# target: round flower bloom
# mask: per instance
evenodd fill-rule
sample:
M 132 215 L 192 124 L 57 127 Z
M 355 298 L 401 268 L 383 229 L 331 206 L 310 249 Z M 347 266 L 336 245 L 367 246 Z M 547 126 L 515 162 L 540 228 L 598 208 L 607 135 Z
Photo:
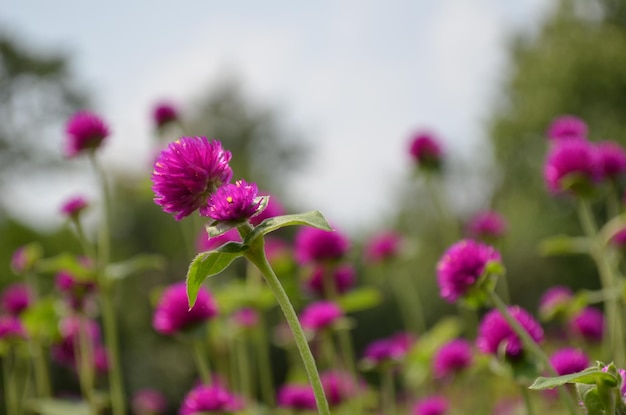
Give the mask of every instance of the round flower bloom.
M 65 152 L 68 157 L 74 157 L 85 151 L 93 150 L 97 149 L 109 134 L 109 129 L 101 118 L 91 112 L 85 111 L 80 111 L 73 115 L 67 123 L 66 128 L 67 138 Z
M 334 303 L 326 301 L 321 301 L 310 305 L 304 309 L 300 318 L 301 322 L 303 328 L 317 331 L 328 327 L 331 325 L 343 316 L 343 312 L 339 306 Z
M 202 286 L 199 291 L 196 302 L 190 310 L 189 308 L 185 282 L 180 282 L 171 285 L 165 289 L 156 307 L 155 313 L 153 317 L 153 326 L 156 331 L 165 335 L 170 335 L 206 321 L 217 315 L 217 307 L 211 295 L 207 289 Z
M 308 385 L 298 385 L 293 384 L 289 385 L 285 385 L 281 387 L 278 393 L 277 401 L 279 407 L 300 411 L 305 410 L 313 410 L 317 408 L 314 394 L 312 388 Z
M 471 346 L 466 340 L 460 339 L 455 339 L 443 345 L 437 352 L 433 360 L 433 369 L 434 375 L 438 378 L 444 378 L 462 371 L 471 365 L 473 356 Z
M 268 204 L 264 210 L 250 219 L 250 223 L 255 227 L 266 219 L 287 214 L 284 208 L 277 199 L 276 197 L 269 195 L 264 195 L 269 197 Z
M 154 201 L 166 212 L 173 214 L 176 220 L 180 220 L 189 215 L 199 208 L 206 207 L 208 197 L 220 186 L 224 183 L 228 183 L 232 177 L 232 171 L 228 163 L 231 158 L 231 153 L 223 149 L 221 143 L 215 140 L 210 141 L 205 137 L 183 137 L 172 143 L 160 153 L 155 163 L 152 178 L 155 195 Z
M 479 239 L 492 240 L 502 237 L 506 231 L 506 221 L 500 214 L 494 211 L 484 211 L 486 212 L 481 212 L 472 217 L 468 224 L 468 231 L 471 236 Z
M 21 322 L 16 316 L 6 315 L 4 316 L 0 316 L 0 339 L 14 340 L 19 339 L 25 339 L 27 336 L 26 331 Z
M 251 308 L 242 308 L 235 312 L 232 316 L 237 325 L 247 328 L 255 327 L 259 321 L 259 314 L 255 309 Z
M 331 279 L 330 283 L 333 284 L 337 293 L 342 294 L 346 292 L 354 285 L 356 277 L 354 267 L 346 263 L 331 270 L 326 270 L 324 266 L 317 266 L 313 271 L 310 277 L 306 281 L 306 286 L 308 290 L 320 296 L 325 297 L 325 286 L 324 281 L 325 273 L 328 273 L 327 277 Z
M 596 143 L 596 151 L 601 172 L 603 178 L 608 179 L 615 179 L 626 171 L 626 152 L 620 144 L 612 141 L 604 141 Z
M 401 360 L 407 354 L 414 342 L 414 339 L 412 335 L 408 333 L 398 333 L 391 337 L 374 341 L 367 346 L 364 353 L 364 359 L 371 364 L 376 365 L 393 360 Z
M 200 208 L 200 214 L 204 216 L 208 216 L 218 221 L 240 221 L 248 219 L 257 213 L 257 211 L 262 201 L 255 201 L 258 191 L 256 184 L 248 184 L 243 180 L 239 180 L 232 184 L 225 184 L 218 188 L 213 194 L 209 196 L 207 206 Z
M 586 139 L 588 131 L 586 123 L 581 119 L 577 117 L 569 115 L 563 115 L 553 120 L 549 127 L 547 132 L 548 138 L 555 140 L 577 138 L 582 139 Z
M 137 415 L 158 415 L 164 413 L 167 408 L 167 399 L 159 392 L 152 389 L 142 389 L 133 396 L 132 405 L 133 412 Z
M 179 411 L 179 415 L 203 415 L 209 413 L 213 413 L 222 414 L 235 412 L 243 409 L 243 405 L 241 399 L 237 397 L 221 386 L 217 384 L 211 385 L 199 385 L 192 389 L 185 397 Z
M 506 357 L 511 358 L 516 358 L 521 356 L 523 352 L 523 346 L 522 342 L 497 309 L 493 309 L 485 315 L 480 324 L 477 341 L 477 346 L 482 352 L 497 355 L 501 344 L 505 344 L 505 349 Z M 509 312 L 528 333 L 534 341 L 538 343 L 543 340 L 543 330 L 539 323 L 525 310 L 517 306 L 511 306 L 507 308 Z
M 439 261 L 437 265 L 437 276 L 441 297 L 452 303 L 467 294 L 468 290 L 474 285 L 483 273 L 487 264 L 491 261 L 500 261 L 500 254 L 492 247 L 472 240 L 466 239 L 453 244 L 444 254 Z
M 551 148 L 544 165 L 544 177 L 547 187 L 551 192 L 556 193 L 567 191 L 571 189 L 575 192 L 582 186 L 584 191 L 585 187 L 594 184 L 599 178 L 601 173 L 595 148 L 593 144 L 585 140 L 569 140 L 565 141 L 561 141 Z M 567 179 L 575 178 L 577 183 L 565 183 Z
M 174 105 L 168 102 L 160 102 L 155 105 L 152 115 L 154 123 L 158 129 L 162 128 L 166 125 L 170 123 L 178 120 L 178 113 Z
M 604 331 L 604 317 L 601 311 L 592 307 L 586 307 L 571 318 L 569 326 L 573 333 L 591 342 L 600 342 L 602 339 Z
M 76 196 L 67 200 L 61 207 L 61 213 L 65 216 L 72 219 L 76 219 L 83 210 L 89 206 L 87 201 L 81 196 Z
M 546 291 L 542 296 L 540 300 L 539 310 L 539 314 L 542 318 L 547 319 L 564 308 L 573 298 L 572 290 L 568 287 L 564 286 L 554 286 Z
M 422 399 L 418 401 L 415 405 L 413 409 L 413 415 L 444 415 L 448 411 L 449 407 L 448 401 L 444 397 L 438 396 L 431 396 Z
M 28 285 L 21 283 L 14 283 L 5 288 L 0 297 L 0 304 L 3 310 L 9 314 L 17 316 L 31 304 L 33 297 L 32 292 Z
M 336 371 L 328 371 L 320 375 L 320 379 L 327 399 L 330 406 L 337 406 L 349 399 L 357 394 L 357 387 L 351 375 L 347 373 Z
M 425 132 L 419 132 L 413 136 L 410 145 L 410 154 L 414 161 L 421 167 L 430 170 L 436 170 L 441 166 L 442 151 L 441 147 L 437 139 L 432 134 Z
M 390 260 L 396 257 L 399 253 L 403 239 L 402 236 L 394 232 L 383 232 L 372 237 L 367 244 L 365 250 L 365 256 L 367 261 L 373 263 L 378 263 Z
M 344 235 L 336 231 L 327 231 L 310 227 L 302 227 L 298 232 L 295 239 L 295 253 L 297 261 L 301 264 L 315 263 L 340 260 L 347 254 L 349 247 L 349 241 Z
M 579 349 L 568 347 L 555 351 L 550 358 L 551 363 L 558 375 L 565 375 L 578 372 L 586 369 L 589 365 L 589 359 L 583 351 Z

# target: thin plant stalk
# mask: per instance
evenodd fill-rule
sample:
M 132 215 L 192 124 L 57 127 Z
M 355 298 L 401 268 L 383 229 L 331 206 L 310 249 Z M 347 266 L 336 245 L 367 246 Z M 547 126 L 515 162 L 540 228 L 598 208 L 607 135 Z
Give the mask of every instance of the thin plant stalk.
M 381 402 L 382 406 L 381 410 L 386 414 L 392 415 L 396 415 L 396 399 L 395 392 L 394 369 L 392 365 L 388 365 L 382 369 L 381 374 Z
M 201 380 L 206 385 L 210 385 L 211 381 L 210 368 L 203 343 L 200 339 L 194 339 L 192 342 L 194 356 Z
M 528 389 L 524 386 L 520 386 L 520 390 L 523 398 L 526 409 L 527 415 L 535 415 L 535 412 L 532 404 L 532 400 Z
M 21 414 L 18 391 L 17 388 L 17 380 L 15 374 L 15 356 L 12 345 L 10 348 L 7 354 L 2 361 L 2 365 L 4 389 L 6 409 L 8 414 L 14 414 L 18 415 Z
M 240 382 L 240 390 L 244 398 L 248 399 L 252 398 L 251 385 L 253 381 L 250 371 L 251 367 L 246 346 L 246 342 L 244 338 L 235 338 L 235 344 L 236 348 Z
M 271 407 L 275 405 L 273 377 L 272 368 L 271 364 L 267 337 L 265 333 L 265 322 L 260 312 L 259 326 L 254 333 L 254 339 L 257 356 L 262 395 L 265 403 Z
M 93 343 L 89 335 L 86 316 L 78 315 L 79 325 L 78 348 L 79 352 L 78 361 L 78 373 L 81 390 L 87 401 L 90 409 L 90 414 L 97 415 L 100 411 L 95 396 L 95 380 Z
M 433 203 L 437 212 L 438 212 L 444 233 L 445 241 L 448 243 L 452 243 L 459 239 L 460 233 L 453 214 L 452 214 L 444 197 L 443 192 L 443 187 L 438 183 L 434 183 L 435 178 L 430 174 L 426 174 L 425 180 L 426 186 L 430 194 Z

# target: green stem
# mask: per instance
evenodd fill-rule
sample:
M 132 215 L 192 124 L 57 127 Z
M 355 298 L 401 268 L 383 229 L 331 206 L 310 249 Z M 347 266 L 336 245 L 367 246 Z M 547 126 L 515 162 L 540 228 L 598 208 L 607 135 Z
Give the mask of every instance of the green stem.
M 9 346 L 10 349 L 7 354 L 2 363 L 5 399 L 7 414 L 14 414 L 19 415 L 20 413 L 19 396 L 17 388 L 17 380 L 14 372 L 15 364 L 15 357 L 12 346 Z
M 264 252 L 263 240 L 261 236 L 258 243 L 253 245 L 245 254 L 246 258 L 258 268 L 265 278 L 268 285 L 272 291 L 279 305 L 292 332 L 309 380 L 313 389 L 318 410 L 319 415 L 330 415 L 330 410 L 328 404 L 315 362 L 303 330 L 301 326 L 296 313 L 287 295 L 278 278 L 268 262 Z
M 240 388 L 241 393 L 245 399 L 249 399 L 252 397 L 251 392 L 251 385 L 252 380 L 250 374 L 250 362 L 249 362 L 245 339 L 241 338 L 235 338 L 235 342 L 237 353 L 237 358 L 239 371 L 240 383 L 241 383 Z
M 206 385 L 210 385 L 211 381 L 210 368 L 208 363 L 208 359 L 206 355 L 203 343 L 200 339 L 194 339 L 192 342 L 194 356 L 196 363 L 202 382 Z
M 257 353 L 260 380 L 261 384 L 261 390 L 265 403 L 272 407 L 275 405 L 275 394 L 273 382 L 273 375 L 267 336 L 265 332 L 265 322 L 261 313 L 259 313 L 259 326 L 255 331 L 254 339 L 256 344 L 255 349 Z
M 393 370 L 393 366 L 389 365 L 383 369 L 381 374 L 382 378 L 381 393 L 382 393 L 381 400 L 382 406 L 381 411 L 386 414 L 391 415 L 396 415 L 396 405 L 395 388 Z
M 531 397 L 529 392 L 527 388 L 523 386 L 520 386 L 520 390 L 523 397 L 523 398 L 527 412 L 527 415 L 533 415 L 535 414 L 532 403 Z
M 79 315 L 79 326 L 78 347 L 79 353 L 77 365 L 79 369 L 78 373 L 80 386 L 83 394 L 88 402 L 90 409 L 90 413 L 96 415 L 100 412 L 96 400 L 94 386 L 95 380 L 93 343 L 90 338 L 88 326 L 86 317 Z
M 444 229 L 445 242 L 449 244 L 454 242 L 459 239 L 459 235 L 460 233 L 455 220 L 454 216 L 450 211 L 443 195 L 443 187 L 438 183 L 433 183 L 433 177 L 427 173 L 425 181 L 426 185 L 431 196 L 431 199 L 439 215 L 442 226 Z
M 29 340 L 29 344 L 33 358 L 33 364 L 37 394 L 38 398 L 49 398 L 51 395 L 51 387 L 50 378 L 46 356 L 45 349 L 41 341 L 38 337 L 33 337 Z M 25 276 L 28 284 L 33 289 L 33 300 L 36 304 L 39 299 L 39 292 L 36 275 L 31 272 L 27 272 Z

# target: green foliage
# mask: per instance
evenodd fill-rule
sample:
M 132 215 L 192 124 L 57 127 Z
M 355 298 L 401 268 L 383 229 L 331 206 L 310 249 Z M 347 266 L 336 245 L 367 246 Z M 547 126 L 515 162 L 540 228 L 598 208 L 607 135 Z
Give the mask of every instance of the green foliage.
M 610 387 L 617 387 L 620 381 L 615 375 L 603 371 L 596 367 L 592 367 L 576 373 L 554 377 L 538 377 L 530 387 L 530 389 L 537 390 L 549 389 L 566 384 L 579 383 L 593 385 L 602 385 Z
M 288 226 L 304 225 L 328 231 L 332 231 L 332 228 L 322 214 L 318 210 L 297 214 L 279 216 L 266 219 L 257 226 L 245 238 L 244 243 L 251 245 L 258 237 Z
M 341 296 L 337 301 L 339 305 L 345 313 L 349 313 L 371 309 L 381 304 L 382 298 L 380 291 L 372 287 L 360 287 L 362 288 L 357 288 Z

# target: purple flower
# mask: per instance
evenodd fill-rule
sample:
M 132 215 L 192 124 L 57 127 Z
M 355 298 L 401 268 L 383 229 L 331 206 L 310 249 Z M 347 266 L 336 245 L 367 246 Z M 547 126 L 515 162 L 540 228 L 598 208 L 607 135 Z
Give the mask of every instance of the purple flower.
M 596 144 L 596 151 L 602 177 L 606 179 L 615 179 L 626 171 L 626 152 L 620 144 L 612 141 L 603 141 Z
M 166 125 L 170 123 L 178 120 L 178 113 L 174 105 L 168 102 L 163 101 L 156 104 L 153 110 L 152 117 L 153 115 L 153 120 L 157 128 L 160 129 Z
M 192 389 L 185 397 L 179 411 L 179 415 L 203 415 L 207 413 L 215 413 L 220 414 L 236 412 L 243 409 L 243 404 L 240 398 L 239 398 L 218 384 L 211 385 L 199 385 Z
M 12 315 L 17 316 L 31 304 L 33 297 L 32 292 L 28 285 L 21 283 L 14 283 L 5 288 L 0 297 L 0 303 L 3 310 Z
M 357 394 L 358 388 L 352 376 L 347 373 L 336 371 L 328 371 L 321 374 L 320 377 L 323 388 L 329 404 L 331 407 L 339 405 Z
M 25 272 L 29 266 L 29 259 L 27 254 L 27 250 L 25 246 L 23 246 L 18 248 L 13 252 L 11 260 L 11 267 L 13 271 L 17 274 L 21 274 Z
M 315 331 L 321 330 L 330 326 L 343 316 L 343 312 L 339 306 L 334 303 L 326 301 L 321 301 L 309 305 L 309 306 L 304 309 L 300 318 L 301 322 L 303 328 Z
M 486 212 L 481 212 L 472 217 L 468 224 L 468 231 L 471 236 L 479 239 L 490 240 L 494 240 L 503 236 L 506 231 L 506 221 L 500 214 L 494 211 L 484 211 Z
M 80 341 L 80 334 L 83 329 L 85 331 L 94 350 L 94 367 L 102 366 L 103 362 L 102 351 L 97 356 L 95 351 L 102 349 L 100 345 L 101 339 L 101 334 L 100 329 L 95 321 L 87 319 L 81 321 L 82 317 L 68 317 L 60 321 L 59 329 L 61 337 L 59 342 L 51 346 L 51 352 L 52 356 L 57 363 L 75 369 L 77 365 L 78 351 L 76 347 Z
M 96 285 L 94 281 L 86 280 L 81 280 L 75 277 L 69 271 L 61 271 L 57 273 L 55 280 L 55 285 L 57 289 L 67 300 L 72 308 L 76 310 L 80 310 L 83 309 L 88 298 L 92 294 L 96 291 Z
M 209 238 L 207 233 L 203 230 L 200 234 L 197 240 L 196 244 L 198 252 L 203 252 L 212 250 L 217 248 L 226 243 L 231 242 L 240 242 L 241 239 L 237 230 L 233 228 L 224 233 L 214 237 Z
M 295 253 L 297 261 L 301 264 L 316 263 L 341 260 L 347 253 L 349 248 L 349 241 L 344 235 L 336 231 L 327 231 L 310 227 L 302 227 L 297 233 L 295 241 Z
M 460 297 L 465 296 L 469 290 L 477 281 L 483 273 L 487 264 L 491 261 L 500 261 L 500 254 L 492 247 L 472 240 L 466 239 L 453 244 L 444 254 L 439 261 L 437 265 L 437 272 L 438 282 L 440 289 L 440 296 L 449 302 L 453 303 Z
M 601 172 L 595 148 L 593 144 L 585 140 L 568 140 L 559 142 L 551 148 L 544 165 L 544 177 L 547 187 L 551 192 L 556 193 L 565 192 L 571 190 L 575 193 L 583 191 L 589 186 L 598 181 Z
M 328 269 L 323 266 L 319 266 L 315 267 L 310 277 L 306 281 L 306 286 L 308 290 L 320 296 L 325 297 L 325 287 L 324 278 L 325 276 L 330 279 L 330 283 L 334 286 L 335 291 L 340 294 L 347 292 L 354 284 L 356 278 L 354 269 L 351 265 L 345 264 L 332 269 Z
M 589 360 L 585 353 L 582 350 L 570 347 L 566 347 L 554 352 L 550 358 L 551 364 L 558 375 L 565 375 L 578 372 L 586 369 L 589 365 Z
M 255 309 L 247 307 L 249 308 L 242 308 L 236 311 L 232 316 L 237 325 L 247 328 L 255 327 L 259 321 L 259 314 Z
M 399 253 L 403 240 L 402 236 L 394 232 L 383 232 L 372 237 L 367 244 L 365 250 L 365 256 L 369 263 L 378 263 L 390 260 L 396 257 Z
M 283 240 L 279 238 L 271 236 L 265 236 L 265 252 L 269 262 L 272 264 L 274 261 L 278 261 L 282 259 L 287 259 L 289 262 L 291 259 L 291 253 L 290 246 Z
M 623 229 L 619 231 L 612 237 L 611 242 L 614 246 L 622 248 L 626 247 L 626 228 Z
M 471 345 L 466 340 L 460 339 L 455 339 L 443 345 L 437 352 L 433 360 L 433 371 L 436 378 L 444 378 L 462 371 L 471 365 L 473 356 Z
M 142 389 L 133 395 L 132 406 L 133 412 L 137 415 L 158 415 L 164 413 L 167 408 L 167 402 L 162 393 L 152 389 Z
M 501 345 L 505 345 L 506 356 L 513 359 L 521 356 L 523 352 L 523 345 L 521 341 L 497 309 L 493 309 L 486 314 L 480 324 L 477 340 L 477 346 L 482 352 L 497 355 Z M 539 323 L 525 310 L 517 306 L 509 306 L 508 311 L 520 324 L 528 333 L 535 342 L 540 343 L 543 339 L 543 330 Z
M 547 134 L 548 138 L 555 140 L 568 139 L 586 139 L 588 131 L 587 125 L 584 121 L 577 117 L 569 115 L 563 115 L 553 120 L 548 129 Z
M 278 216 L 284 215 L 286 212 L 284 208 L 280 203 L 275 196 L 270 196 L 268 203 L 265 209 L 261 212 L 250 219 L 250 223 L 254 226 L 258 225 L 266 219 Z
M 444 397 L 440 396 L 429 396 L 418 401 L 415 405 L 413 409 L 413 415 L 444 415 L 448 411 L 449 407 L 448 401 Z
M 281 387 L 278 393 L 277 401 L 279 407 L 290 409 L 298 411 L 305 410 L 313 410 L 317 408 L 314 394 L 312 388 L 308 385 L 303 385 L 289 384 Z
M 156 331 L 165 335 L 170 335 L 188 328 L 202 323 L 214 317 L 217 313 L 217 307 L 211 295 L 207 289 L 202 286 L 199 291 L 196 302 L 190 310 L 189 307 L 185 282 L 179 282 L 171 285 L 165 289 L 157 305 L 153 318 L 153 326 Z
M 548 319 L 556 313 L 562 310 L 573 298 L 573 294 L 570 288 L 565 286 L 554 286 L 546 291 L 540 299 L 539 314 L 543 319 Z
M 600 342 L 602 339 L 604 331 L 604 317 L 601 311 L 592 307 L 586 307 L 573 316 L 569 323 L 570 328 L 574 334 L 583 338 L 591 342 Z
M 217 189 L 213 194 L 209 196 L 207 206 L 200 208 L 200 214 L 204 216 L 208 216 L 218 221 L 242 221 L 250 218 L 257 213 L 261 200 L 255 201 L 258 191 L 256 184 L 248 184 L 243 180 L 239 180 L 232 184 L 225 184 Z
M 75 157 L 82 152 L 97 149 L 109 134 L 109 129 L 101 118 L 91 112 L 85 111 L 80 111 L 73 115 L 67 123 L 66 128 L 67 138 L 65 152 L 67 157 Z
M 95 368 L 98 373 L 107 373 L 109 369 L 109 363 L 107 350 L 103 345 L 98 345 L 93 352 L 93 363 Z
M 25 339 L 27 336 L 26 331 L 18 317 L 10 315 L 6 315 L 4 316 L 0 316 L 0 339 L 7 340 Z
M 178 140 L 169 144 L 168 148 L 162 151 L 155 162 L 152 178 L 155 195 L 154 200 L 165 212 L 173 214 L 176 220 L 180 220 L 200 208 L 206 207 L 208 198 L 221 184 L 229 182 L 232 176 L 232 171 L 228 163 L 231 158 L 231 153 L 223 149 L 219 141 L 210 141 L 205 137 L 182 137 Z
M 364 359 L 373 365 L 378 365 L 390 361 L 397 361 L 404 358 L 414 343 L 414 339 L 412 335 L 408 333 L 398 333 L 391 337 L 374 341 L 367 346 L 364 353 Z
M 61 213 L 65 216 L 69 218 L 74 219 L 78 218 L 79 214 L 90 205 L 88 203 L 82 196 L 75 196 L 65 201 L 61 207 Z
M 410 145 L 410 154 L 413 159 L 418 165 L 420 167 L 430 170 L 436 170 L 441 166 L 442 151 L 441 147 L 437 139 L 432 134 L 425 132 L 419 132 L 413 136 Z

